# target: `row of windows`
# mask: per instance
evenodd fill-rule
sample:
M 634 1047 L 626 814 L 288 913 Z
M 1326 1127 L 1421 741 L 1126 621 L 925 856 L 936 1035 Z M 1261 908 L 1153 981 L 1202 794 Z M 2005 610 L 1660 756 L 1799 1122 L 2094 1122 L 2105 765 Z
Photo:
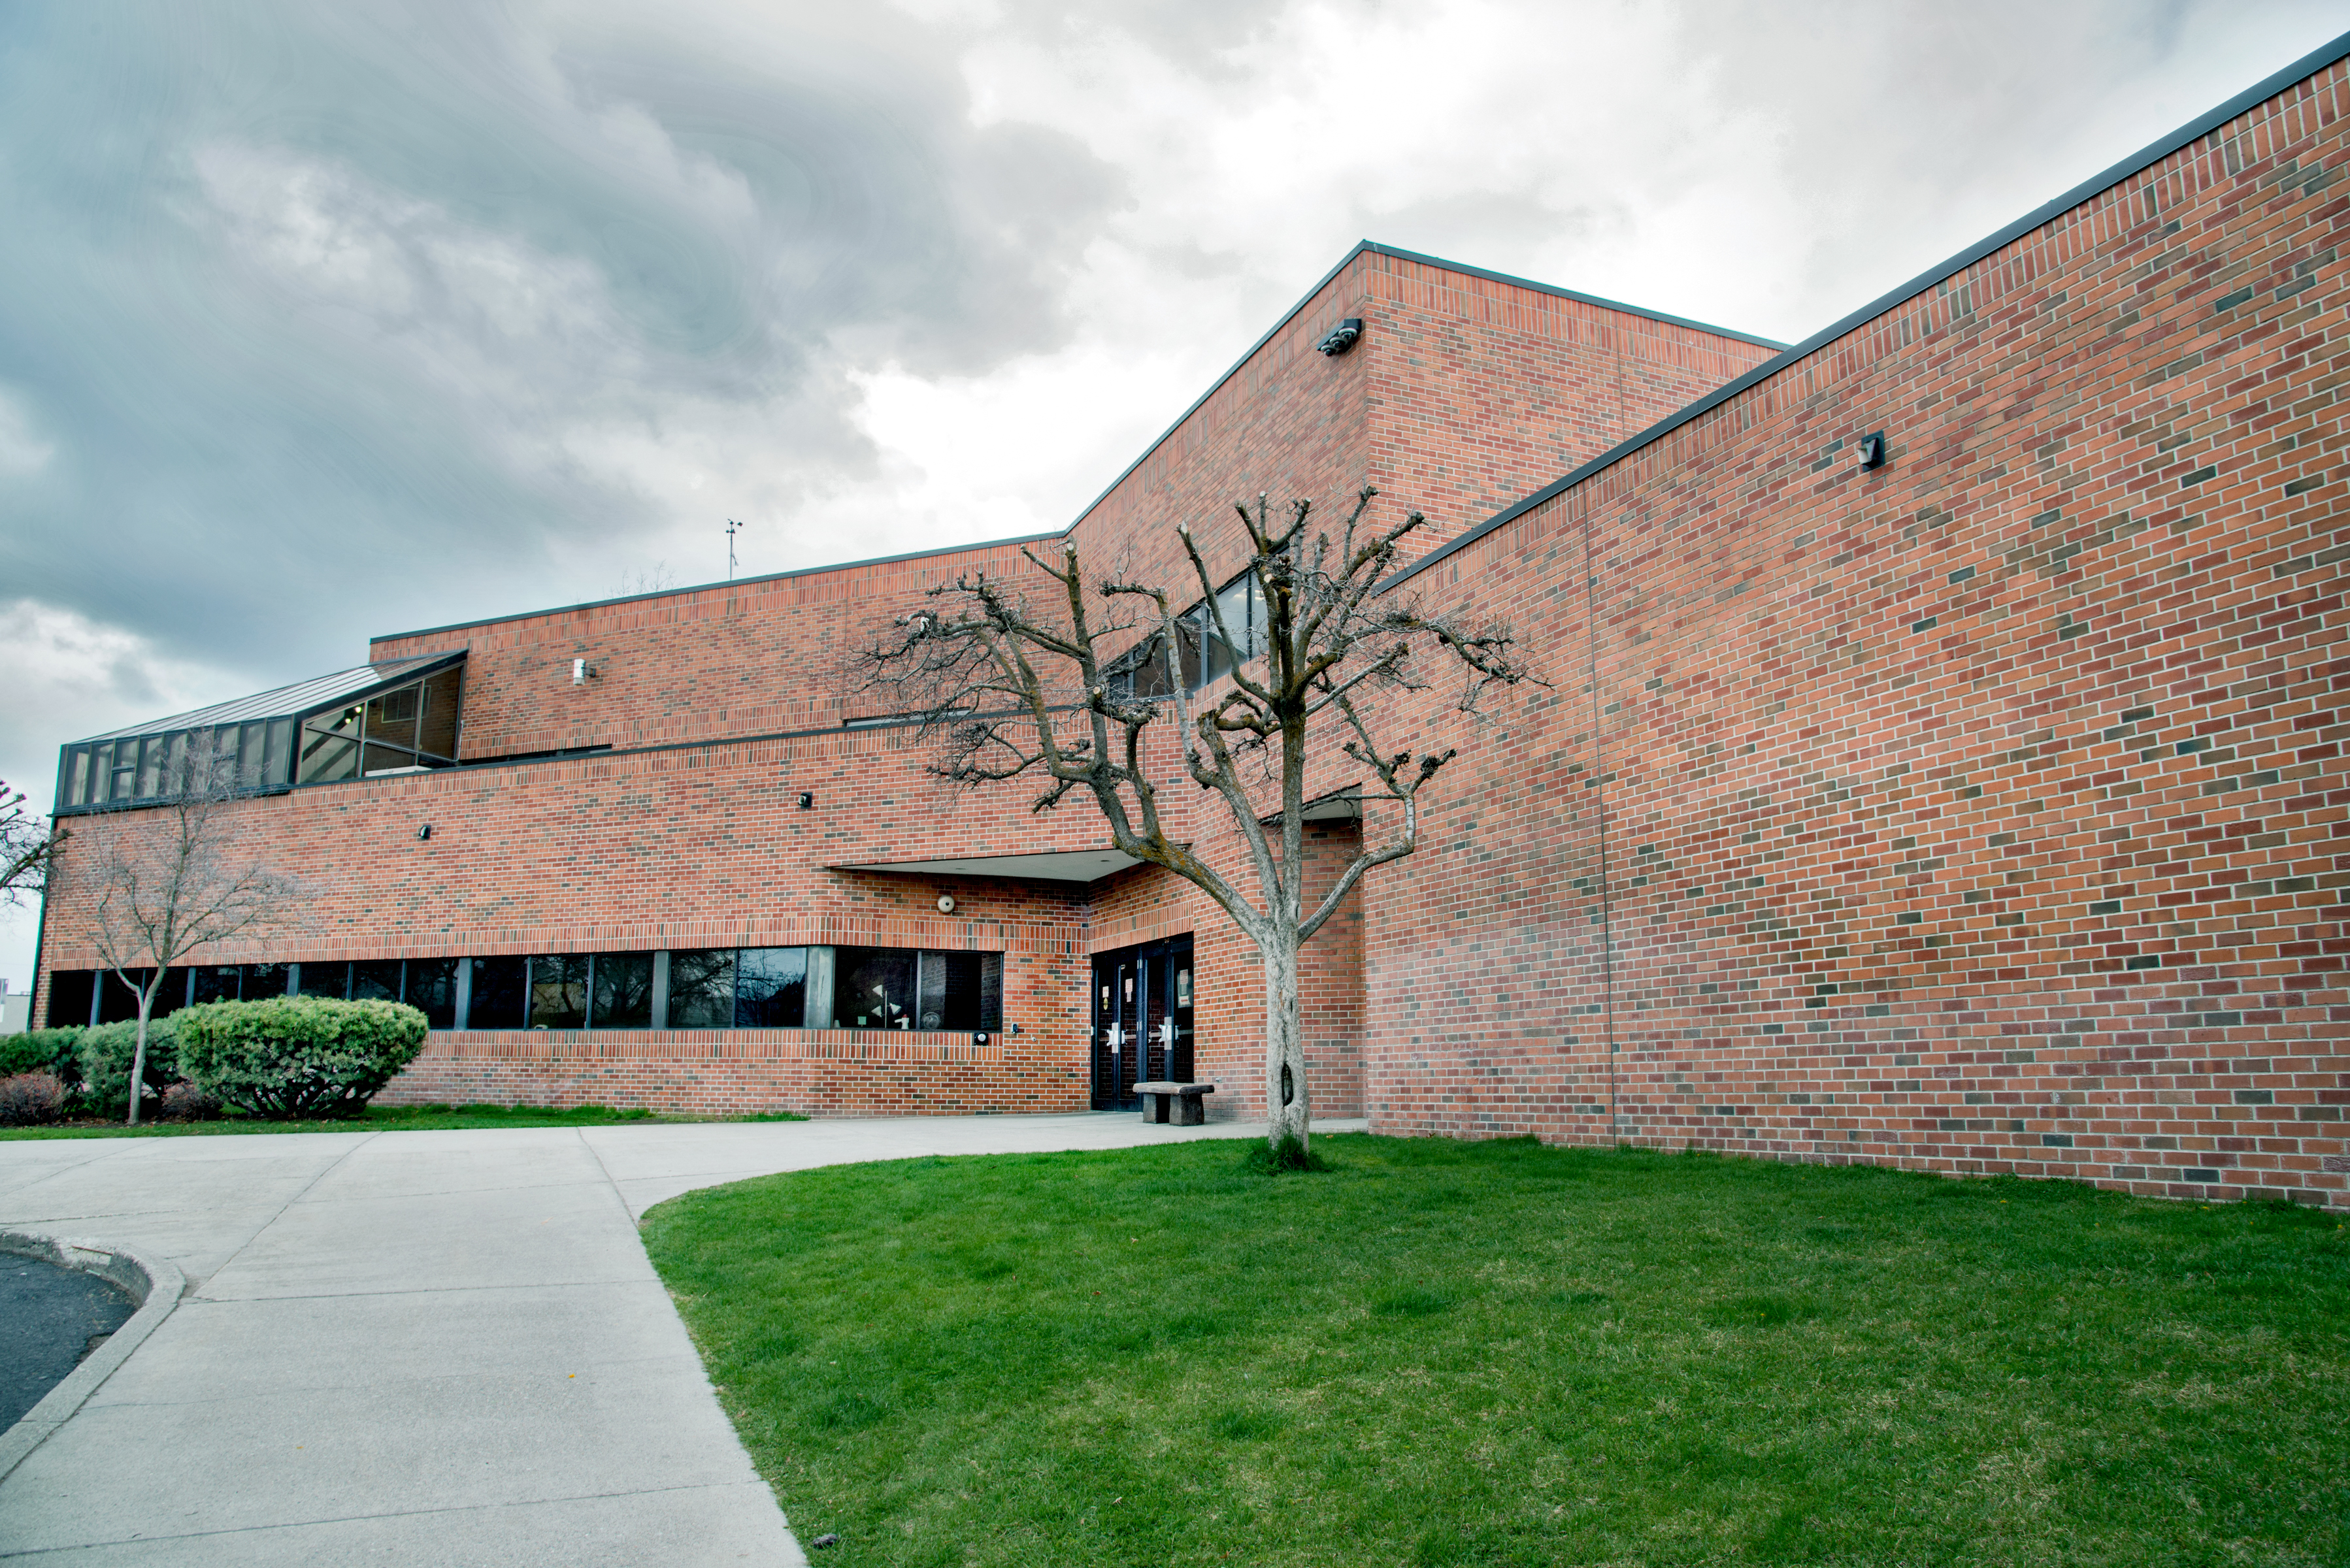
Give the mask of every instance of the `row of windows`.
M 766 949 L 688 950 L 583 954 L 202 966 L 170 971 L 153 1011 L 158 1018 L 193 1003 L 293 994 L 401 1001 L 422 1010 L 435 1029 L 691 1029 L 823 1027 L 991 1033 L 1001 1029 L 1003 954 L 817 946 Z M 137 998 L 109 972 L 81 971 L 53 973 L 46 1015 L 51 1027 L 135 1019 Z
M 458 746 L 463 667 L 454 666 L 360 701 L 299 718 L 279 717 L 65 747 L 60 772 L 60 810 L 164 801 L 214 789 L 258 791 L 453 764 Z
M 61 774 L 61 809 L 174 798 L 212 784 L 255 791 L 283 784 L 289 779 L 296 721 L 286 718 L 110 741 L 66 748 Z
M 1145 698 L 1172 694 L 1178 675 L 1188 691 L 1219 680 L 1263 650 L 1267 627 L 1261 588 L 1253 570 L 1225 586 L 1215 597 L 1229 639 L 1219 635 L 1203 602 L 1178 618 L 1178 655 L 1170 670 L 1164 632 L 1150 637 L 1112 663 L 1107 673 L 1116 695 Z

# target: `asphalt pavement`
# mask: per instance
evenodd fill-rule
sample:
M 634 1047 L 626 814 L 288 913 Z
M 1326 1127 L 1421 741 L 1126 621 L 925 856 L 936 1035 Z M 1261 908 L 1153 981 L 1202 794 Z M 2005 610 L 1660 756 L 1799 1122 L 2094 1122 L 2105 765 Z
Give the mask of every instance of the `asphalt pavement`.
M 100 1277 L 34 1258 L 0 1252 L 0 1430 L 14 1424 L 73 1370 L 85 1355 L 128 1320 L 136 1307 L 128 1295 Z

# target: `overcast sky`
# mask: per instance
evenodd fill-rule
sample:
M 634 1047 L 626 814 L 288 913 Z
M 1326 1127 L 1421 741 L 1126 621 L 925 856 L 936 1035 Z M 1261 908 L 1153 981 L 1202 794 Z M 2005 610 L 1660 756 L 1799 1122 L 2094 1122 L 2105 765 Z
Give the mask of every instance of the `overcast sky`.
M 1346 251 L 1363 236 L 1793 341 L 2321 45 L 2345 25 L 2338 4 L 2001 0 L 1978 5 L 1284 4 L 902 0 L 899 5 L 169 3 L 10 2 L 0 16 L 0 773 L 47 805 L 61 742 L 359 662 L 368 634 L 723 577 L 730 515 L 745 574 L 1062 526 Z M 29 979 L 34 920 L 0 918 L 0 977 Z

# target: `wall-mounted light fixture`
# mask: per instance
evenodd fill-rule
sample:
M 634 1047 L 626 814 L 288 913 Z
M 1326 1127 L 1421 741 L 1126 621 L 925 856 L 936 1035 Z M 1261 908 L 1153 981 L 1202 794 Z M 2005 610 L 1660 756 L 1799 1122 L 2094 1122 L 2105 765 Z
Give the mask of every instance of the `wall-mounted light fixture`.
M 936 900 L 936 909 L 942 914 L 951 914 L 956 907 L 956 901 L 951 894 L 941 894 Z
M 801 792 L 798 796 L 798 809 L 805 810 L 812 810 L 814 799 L 813 794 L 809 792 Z
M 572 662 L 572 684 L 576 687 L 584 685 L 588 680 L 598 675 L 598 670 L 584 659 L 575 659 Z
M 1860 437 L 1856 449 L 1856 464 L 1860 469 L 1865 471 L 1881 468 L 1886 462 L 1885 433 L 1881 431 Z
M 1364 323 L 1361 318 L 1347 318 L 1343 320 L 1315 345 L 1317 351 L 1326 356 L 1336 357 L 1346 353 L 1354 347 L 1362 335 Z
M 417 836 L 420 841 L 429 841 L 432 834 L 432 825 L 428 823 L 421 826 Z

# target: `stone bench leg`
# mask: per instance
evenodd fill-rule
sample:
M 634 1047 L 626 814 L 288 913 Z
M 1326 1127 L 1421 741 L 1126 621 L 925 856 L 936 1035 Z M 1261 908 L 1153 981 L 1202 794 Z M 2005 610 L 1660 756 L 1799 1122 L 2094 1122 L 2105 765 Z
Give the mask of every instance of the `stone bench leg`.
M 1162 1125 L 1170 1121 L 1168 1100 L 1179 1097 L 1161 1094 L 1144 1093 L 1142 1096 L 1142 1120 L 1147 1124 Z
M 1176 1112 L 1172 1121 L 1179 1126 L 1204 1126 L 1203 1096 L 1167 1096 L 1166 1099 L 1174 1102 Z

